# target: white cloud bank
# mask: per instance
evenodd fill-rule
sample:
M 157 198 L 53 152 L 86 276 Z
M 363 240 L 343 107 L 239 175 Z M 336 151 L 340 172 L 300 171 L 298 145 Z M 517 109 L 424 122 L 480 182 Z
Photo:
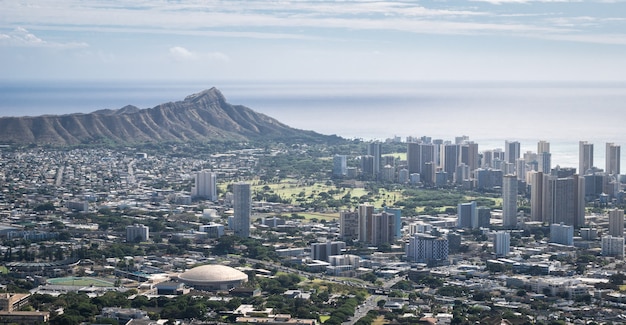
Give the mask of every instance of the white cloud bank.
M 32 47 L 68 48 L 81 48 L 88 47 L 88 43 L 78 42 L 61 43 L 55 42 L 47 41 L 35 35 L 25 28 L 21 27 L 17 27 L 9 33 L 0 34 L 0 44 L 11 46 Z
M 226 54 L 219 52 L 205 52 L 207 53 L 199 52 L 194 52 L 189 50 L 184 47 L 178 46 L 173 47 L 169 48 L 169 53 L 170 57 L 177 61 L 183 62 L 188 61 L 197 61 L 206 60 L 217 61 L 221 61 L 226 62 L 231 60 Z

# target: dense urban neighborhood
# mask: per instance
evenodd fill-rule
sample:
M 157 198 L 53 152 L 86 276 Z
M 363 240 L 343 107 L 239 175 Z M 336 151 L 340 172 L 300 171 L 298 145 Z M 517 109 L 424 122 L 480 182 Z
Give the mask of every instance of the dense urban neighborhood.
M 1 272 L 0 323 L 19 324 L 441 324 L 626 324 L 626 271 L 624 263 L 624 175 L 620 174 L 620 145 L 606 143 L 606 169 L 593 165 L 593 143 L 580 141 L 579 166 L 552 166 L 549 141 L 539 141 L 536 152 L 521 153 L 519 141 L 503 141 L 504 148 L 481 148 L 467 136 L 446 140 L 424 137 L 367 142 L 357 139 L 328 143 L 268 142 L 176 142 L 138 145 L 8 146 L 0 147 L 0 244 Z

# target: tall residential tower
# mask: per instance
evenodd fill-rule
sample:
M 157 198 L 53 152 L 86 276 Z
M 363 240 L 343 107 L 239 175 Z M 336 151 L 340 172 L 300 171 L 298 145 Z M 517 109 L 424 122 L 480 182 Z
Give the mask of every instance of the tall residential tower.
M 233 186 L 233 206 L 234 210 L 233 223 L 233 230 L 235 235 L 241 237 L 249 237 L 250 233 L 251 200 L 251 188 L 249 183 L 235 183 Z

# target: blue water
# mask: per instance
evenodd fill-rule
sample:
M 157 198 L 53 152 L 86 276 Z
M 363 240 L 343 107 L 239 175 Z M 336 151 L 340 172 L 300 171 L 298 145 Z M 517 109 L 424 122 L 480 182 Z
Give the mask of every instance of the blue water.
M 479 143 L 479 150 L 502 148 L 505 140 L 521 141 L 522 151 L 535 151 L 538 139 L 551 141 L 552 160 L 554 165 L 577 167 L 578 140 L 586 140 L 595 144 L 595 165 L 604 169 L 604 153 L 605 141 L 626 145 L 626 133 L 623 128 L 626 121 L 626 83 L 544 82 L 242 82 L 165 82 L 18 82 L 0 81 L 0 116 L 30 116 L 48 114 L 84 113 L 106 108 L 117 109 L 129 104 L 144 108 L 152 107 L 165 102 L 181 100 L 188 95 L 214 86 L 220 89 L 230 103 L 244 105 L 293 127 L 351 138 L 376 139 L 383 140 L 396 135 L 400 137 L 425 135 L 452 141 L 455 136 L 466 135 Z

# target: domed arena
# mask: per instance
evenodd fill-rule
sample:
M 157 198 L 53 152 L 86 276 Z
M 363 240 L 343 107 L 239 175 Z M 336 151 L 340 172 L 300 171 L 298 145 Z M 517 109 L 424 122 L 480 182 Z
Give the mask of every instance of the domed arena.
M 179 280 L 185 283 L 185 284 L 198 290 L 207 290 L 211 291 L 224 290 L 228 290 L 239 286 L 248 280 L 247 274 L 228 266 L 216 264 L 214 265 L 204 265 L 193 268 L 183 273 L 178 276 Z

